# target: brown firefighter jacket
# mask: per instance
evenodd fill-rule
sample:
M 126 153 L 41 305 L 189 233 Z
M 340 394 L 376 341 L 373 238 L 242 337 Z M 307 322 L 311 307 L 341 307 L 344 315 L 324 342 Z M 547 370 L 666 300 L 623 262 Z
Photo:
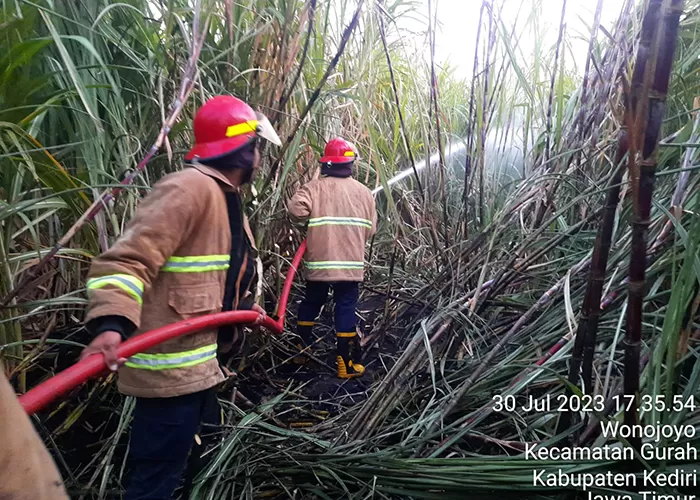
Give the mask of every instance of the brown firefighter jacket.
M 218 170 L 201 165 L 194 165 L 162 178 L 139 205 L 134 217 L 123 234 L 113 246 L 94 260 L 89 272 L 87 285 L 89 302 L 86 321 L 105 316 L 123 316 L 137 327 L 136 335 L 178 321 L 221 311 L 232 241 L 225 192 L 237 190 Z M 209 329 L 168 341 L 131 358 L 119 370 L 119 389 L 123 394 L 141 397 L 172 397 L 196 392 L 213 387 L 224 380 L 217 359 L 217 329 Z M 252 235 L 244 214 L 243 225 L 252 253 L 256 253 Z M 246 254 L 238 276 L 242 276 L 247 260 L 257 256 Z M 240 289 L 234 300 L 234 309 L 246 291 Z
M 296 222 L 308 222 L 307 228 L 306 278 L 311 281 L 362 281 L 364 277 L 364 257 L 366 242 L 376 231 L 377 217 L 374 199 L 369 189 L 351 177 L 344 178 L 324 176 L 307 183 L 291 198 L 288 209 L 290 218 Z
M 33 427 L 31 422 L 16 398 L 13 390 L 6 378 L 0 363 L 0 500 L 68 500 L 61 477 L 50 455 Z

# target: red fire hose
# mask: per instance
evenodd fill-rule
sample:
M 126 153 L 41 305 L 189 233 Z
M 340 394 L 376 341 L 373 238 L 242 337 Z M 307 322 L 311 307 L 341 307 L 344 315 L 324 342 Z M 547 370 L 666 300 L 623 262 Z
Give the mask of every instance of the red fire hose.
M 128 358 L 161 343 L 179 336 L 190 334 L 202 330 L 221 326 L 227 324 L 252 324 L 258 317 L 258 313 L 251 311 L 232 311 L 219 313 L 182 321 L 141 334 L 122 343 L 118 350 L 118 357 Z M 92 355 L 50 378 L 18 398 L 27 414 L 31 415 L 42 409 L 53 401 L 89 379 L 99 376 L 107 371 L 103 355 Z M 304 240 L 295 254 L 286 278 L 279 300 L 276 320 L 266 316 L 261 325 L 275 334 L 281 334 L 283 330 L 287 303 L 294 278 L 306 248 L 306 243 Z

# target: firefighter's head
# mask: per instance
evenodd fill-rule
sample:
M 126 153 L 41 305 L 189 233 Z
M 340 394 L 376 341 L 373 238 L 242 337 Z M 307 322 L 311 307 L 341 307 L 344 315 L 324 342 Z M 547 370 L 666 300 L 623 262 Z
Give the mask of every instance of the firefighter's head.
M 328 142 L 324 150 L 324 154 L 319 160 L 322 165 L 322 175 L 338 177 L 348 177 L 352 175 L 353 166 L 357 156 L 356 150 L 353 144 L 340 137 L 337 137 Z
M 258 141 L 263 138 L 279 146 L 281 142 L 277 134 L 265 116 L 254 111 L 248 104 L 232 96 L 221 95 L 211 98 L 197 111 L 194 121 L 195 144 L 185 156 L 186 161 L 195 161 L 227 173 L 235 174 L 243 185 L 253 179 L 260 162 L 260 154 L 258 148 Z

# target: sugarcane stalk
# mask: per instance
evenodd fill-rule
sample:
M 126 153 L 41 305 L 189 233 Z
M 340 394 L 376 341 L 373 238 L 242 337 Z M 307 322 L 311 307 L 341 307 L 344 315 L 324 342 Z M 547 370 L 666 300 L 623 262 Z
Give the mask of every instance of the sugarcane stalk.
M 474 112 L 474 105 L 478 65 L 478 51 L 481 34 L 482 22 L 484 9 L 486 5 L 486 0 L 482 0 L 477 28 L 474 56 L 473 71 L 472 75 L 467 126 L 467 143 L 465 161 L 465 173 L 463 193 L 463 208 L 464 218 L 463 223 L 465 237 L 468 233 L 467 229 L 468 225 L 468 205 L 467 201 L 469 189 L 469 185 L 472 159 L 473 133 L 472 133 L 475 121 Z
M 308 7 L 308 25 L 306 38 L 297 70 L 297 71 L 286 91 L 283 92 L 278 104 L 278 111 L 275 115 L 272 121 L 272 125 L 276 125 L 279 119 L 282 115 L 283 110 L 290 98 L 300 78 L 306 61 L 309 47 L 313 32 L 316 10 L 317 4 L 317 0 L 309 0 Z
M 584 77 L 581 88 L 580 114 L 581 122 L 578 124 L 581 129 L 585 113 L 583 110 L 587 109 L 588 88 L 588 84 L 590 76 L 590 67 L 594 52 L 594 43 L 596 39 L 601 16 L 603 0 L 598 0 L 590 38 L 589 39 L 589 45 L 584 73 Z M 539 228 L 543 220 L 551 206 L 552 201 L 555 197 L 559 187 L 560 183 L 553 183 L 550 181 L 545 184 L 544 193 L 544 199 L 538 200 L 533 221 L 532 228 Z M 572 149 L 576 152 L 571 155 L 566 164 L 565 170 L 580 154 L 579 146 L 577 145 Z M 549 158 L 546 156 L 543 165 L 546 170 L 552 169 L 548 162 Z M 582 132 L 577 141 L 579 144 L 583 143 Z M 552 71 L 556 73 L 556 62 Z
M 588 425 L 586 429 L 577 440 L 577 445 L 581 446 L 589 443 L 596 439 L 602 432 L 602 427 L 596 419 Z M 616 400 L 616 396 L 619 396 L 624 393 L 624 381 L 621 386 L 610 392 L 610 396 L 607 400 L 602 415 L 608 417 L 618 406 Z M 650 359 L 650 352 L 648 352 L 641 357 L 638 371 L 642 371 Z
M 582 375 L 584 387 L 587 394 L 593 394 L 592 382 L 593 362 L 599 319 L 602 311 L 601 306 L 601 298 L 611 243 L 616 211 L 619 202 L 622 179 L 623 175 L 622 160 L 628 149 L 627 131 L 623 128 L 617 154 L 617 170 L 607 195 L 604 216 L 597 239 L 592 261 L 589 285 L 591 292 L 590 309 L 586 319 L 583 340 L 583 358 Z
M 490 128 L 491 122 L 496 114 L 496 108 L 498 104 L 497 98 L 506 82 L 505 76 L 506 70 L 510 68 L 512 64 L 512 58 L 504 58 L 494 81 L 493 87 L 493 91 L 490 96 L 488 106 L 488 121 L 487 128 Z M 506 5 L 505 1 L 501 5 L 496 19 L 502 19 L 502 12 Z M 494 31 L 490 40 L 490 50 L 492 50 L 496 40 L 495 31 Z M 517 36 L 514 46 L 518 46 L 523 35 L 524 31 L 521 31 Z M 513 24 L 510 34 L 511 37 L 516 36 L 516 24 Z M 503 146 L 507 140 L 508 130 L 510 123 L 506 128 Z M 521 3 L 518 12 L 518 16 L 524 4 L 525 3 Z
M 364 0 L 359 0 L 357 7 L 350 22 L 343 32 L 336 53 L 329 64 L 302 112 L 291 131 L 287 136 L 283 146 L 280 151 L 277 159 L 270 170 L 261 190 L 263 193 L 269 186 L 276 175 L 277 171 L 284 160 L 286 154 L 302 124 L 320 96 L 322 90 L 331 74 L 335 69 L 343 54 L 352 34 L 359 24 L 360 15 L 364 4 Z
M 144 158 L 139 162 L 134 170 L 126 175 L 120 186 L 105 190 L 102 194 L 38 263 L 24 274 L 15 288 L 0 301 L 0 307 L 6 306 L 26 288 L 39 274 L 61 249 L 66 247 L 73 237 L 87 224 L 93 220 L 106 207 L 109 202 L 117 197 L 125 187 L 131 184 L 158 151 L 166 140 L 171 129 L 176 122 L 196 82 L 198 73 L 197 64 L 207 31 L 206 24 L 200 36 L 199 27 L 199 19 L 201 8 L 201 0 L 198 0 L 194 9 L 193 31 L 190 55 L 183 74 L 183 78 L 177 96 L 171 106 L 170 113 L 164 121 L 156 140 Z
M 550 140 L 552 121 L 552 113 L 554 92 L 559 56 L 565 25 L 565 17 L 567 0 L 563 0 L 558 37 L 556 45 L 555 56 L 552 66 L 552 72 L 550 84 L 548 104 L 546 125 L 545 138 L 545 163 L 550 159 Z M 563 73 L 559 78 L 563 78 Z
M 681 220 L 683 198 L 685 194 L 690 174 L 690 170 L 696 155 L 697 149 L 694 147 L 688 147 L 685 152 L 682 167 L 683 171 L 679 177 L 672 197 L 671 206 L 671 212 L 677 221 Z M 666 222 L 661 232 L 657 237 L 651 247 L 650 253 L 654 253 L 657 249 L 666 239 L 671 232 L 674 222 L 669 219 Z M 693 129 L 688 143 L 697 143 L 700 138 L 700 115 L 697 111 L 693 113 L 694 120 L 693 123 Z M 694 101 L 694 109 L 700 108 L 700 97 L 696 97 Z
M 400 104 L 393 67 L 386 39 L 385 28 L 383 15 L 381 12 L 378 16 L 379 20 L 379 30 L 386 59 L 393 92 L 393 95 L 399 121 L 401 136 L 409 158 L 414 173 L 414 177 L 423 203 L 425 198 L 422 185 L 417 171 L 413 152 L 408 139 L 401 105 Z
M 484 199 L 485 181 L 485 146 L 488 124 L 487 116 L 489 83 L 490 57 L 495 39 L 495 31 L 493 27 L 493 2 L 487 6 L 489 17 L 489 43 L 487 47 L 483 73 L 484 81 L 482 92 L 482 115 L 481 113 L 482 122 L 480 128 L 480 139 L 479 143 L 480 149 L 478 158 L 479 162 L 479 185 L 478 200 L 479 210 L 478 227 L 483 227 L 485 220 L 485 203 Z
M 591 380 L 593 356 L 598 322 L 600 315 L 600 302 L 605 276 L 617 208 L 619 202 L 622 178 L 624 172 L 622 162 L 629 148 L 627 133 L 624 127 L 620 133 L 616 158 L 614 166 L 615 172 L 611 179 L 607 192 L 603 216 L 596 239 L 589 272 L 588 283 L 581 310 L 569 369 L 568 380 L 571 385 L 578 386 L 580 368 L 583 362 L 583 382 L 587 394 L 592 394 Z M 572 414 L 568 412 L 563 412 L 558 423 L 557 435 L 570 427 Z M 567 393 L 570 397 L 574 393 L 567 387 Z
M 433 13 L 431 0 L 428 0 L 429 21 L 428 26 L 431 49 L 431 99 L 435 115 L 436 140 L 438 151 L 440 175 L 440 186 L 442 201 L 443 214 L 444 248 L 448 249 L 450 245 L 449 240 L 449 226 L 447 206 L 446 183 L 446 168 L 443 149 L 441 131 L 439 106 L 438 105 L 438 86 L 437 77 L 435 71 L 435 36 L 433 23 L 436 23 L 437 12 Z
M 584 72 L 584 77 L 581 88 L 582 88 L 580 105 L 581 113 L 579 116 L 580 119 L 577 123 L 577 127 L 573 130 L 577 130 L 579 134 L 579 140 L 582 140 L 584 132 L 584 128 L 585 110 L 587 110 L 588 98 L 588 84 L 591 72 L 590 71 L 591 62 L 594 56 L 594 44 L 597 37 L 597 33 L 600 23 L 603 5 L 603 0 L 598 0 L 594 17 L 594 21 L 588 47 L 586 62 Z
M 642 27 L 642 39 L 638 61 L 645 62 L 643 51 L 645 42 L 651 42 L 649 49 L 651 54 L 649 67 L 634 67 L 632 99 L 639 95 L 639 101 L 631 103 L 636 112 L 635 132 L 632 137 L 633 153 L 641 145 L 641 158 L 637 164 L 636 155 L 630 154 L 629 162 L 633 181 L 634 204 L 628 290 L 628 304 L 625 333 L 624 377 L 624 394 L 631 399 L 631 404 L 625 408 L 624 423 L 630 427 L 638 423 L 639 361 L 642 332 L 642 319 L 645 293 L 646 249 L 647 229 L 649 225 L 657 160 L 658 142 L 665 109 L 665 99 L 667 94 L 675 49 L 680 15 L 683 7 L 683 0 L 667 0 L 662 4 L 661 0 L 651 0 Z M 635 449 L 640 450 L 641 438 L 633 438 L 629 441 Z M 641 87 L 641 92 L 637 95 L 635 87 Z

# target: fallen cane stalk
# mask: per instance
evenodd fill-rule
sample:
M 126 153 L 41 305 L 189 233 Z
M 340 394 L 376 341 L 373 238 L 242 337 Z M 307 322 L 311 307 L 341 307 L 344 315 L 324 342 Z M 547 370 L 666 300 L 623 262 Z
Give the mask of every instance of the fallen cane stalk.
M 406 369 L 401 371 L 398 378 L 395 382 L 391 393 L 387 396 L 381 399 L 381 404 L 374 414 L 368 421 L 364 427 L 360 428 L 359 432 L 355 439 L 366 439 L 374 429 L 391 410 L 392 405 L 396 403 L 399 392 L 408 389 L 407 381 L 411 379 L 417 372 L 423 363 L 427 361 L 426 357 L 415 356 L 412 361 L 411 365 Z M 452 320 L 447 320 L 430 339 L 430 344 L 434 345 L 449 328 L 452 324 Z
M 464 429 L 492 413 L 492 405 L 489 403 L 461 418 L 450 426 L 457 424 L 460 429 Z M 538 367 L 542 366 L 572 340 L 575 336 L 568 334 L 563 337 L 538 360 L 534 366 Z M 584 444 L 596 436 L 595 431 L 600 431 L 596 421 L 584 431 L 578 441 L 579 445 Z M 649 260 L 653 260 L 652 252 L 660 249 L 670 233 L 662 231 L 647 255 Z M 600 307 L 601 311 L 606 309 L 620 293 L 619 291 L 611 291 L 601 300 Z M 573 267 L 570 274 L 574 275 L 585 270 L 591 264 L 591 258 L 586 258 Z M 535 368 L 529 367 L 524 370 L 507 386 L 506 390 L 513 388 Z M 546 296 L 551 296 L 558 292 L 563 286 L 563 277 L 539 299 L 544 300 Z M 604 415 L 608 415 L 612 409 L 612 396 L 608 401 Z M 452 440 L 445 440 L 439 444 L 438 450 L 442 449 L 455 439 L 452 435 Z M 649 356 L 647 352 L 640 363 L 640 371 L 648 361 Z M 613 394 L 622 394 L 622 386 L 620 386 Z M 621 283 L 623 287 L 629 279 L 625 278 Z M 529 310 L 526 316 L 531 315 Z M 536 302 L 534 308 L 538 306 Z

